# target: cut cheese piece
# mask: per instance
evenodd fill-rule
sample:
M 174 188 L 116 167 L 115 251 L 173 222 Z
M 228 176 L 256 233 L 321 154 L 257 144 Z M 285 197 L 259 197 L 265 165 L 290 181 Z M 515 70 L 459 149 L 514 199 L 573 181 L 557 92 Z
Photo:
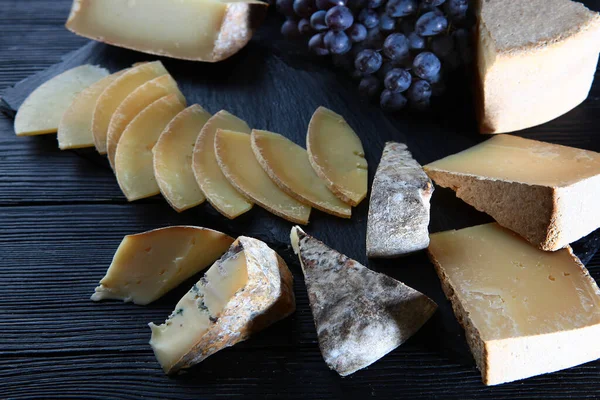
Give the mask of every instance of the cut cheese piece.
M 231 185 L 221 170 L 216 159 L 214 142 L 217 129 L 224 129 L 247 133 L 252 131 L 245 122 L 222 109 L 207 121 L 196 141 L 193 154 L 192 167 L 196 180 L 210 204 L 223 215 L 231 219 L 235 218 L 251 209 L 254 204 Z
M 370 365 L 403 343 L 421 328 L 437 308 L 436 304 L 423 294 L 386 275 L 371 271 L 357 262 L 334 250 L 304 232 L 299 227 L 293 227 L 291 234 L 291 243 L 295 252 L 299 257 L 304 276 L 318 337 L 320 350 L 327 365 L 342 376 L 346 376 Z
M 314 171 L 311 167 L 307 151 L 298 145 L 281 135 L 267 131 L 252 130 L 252 148 L 257 159 L 265 171 L 277 186 L 290 196 L 303 203 L 327 213 L 346 218 L 351 218 L 351 207 L 336 197 L 327 187 L 325 183 Z
M 559 370 L 600 358 L 600 347 L 596 344 L 600 329 L 600 290 L 585 268 L 569 247 L 556 252 L 544 252 L 533 247 L 514 233 L 496 224 L 487 224 L 459 230 L 432 234 L 429 250 L 446 294 L 452 303 L 457 319 L 464 327 L 469 345 L 480 370 L 485 384 L 492 385 L 508 382 Z
M 192 158 L 194 146 L 198 136 L 204 125 L 211 115 L 200 106 L 196 104 L 185 109 L 172 120 L 162 133 L 154 149 L 154 175 L 164 197 L 175 210 L 179 212 L 200 204 L 206 199 L 197 183 L 192 170 Z
M 93 84 L 109 75 L 106 69 L 90 65 L 81 65 L 54 77 L 37 88 L 27 97 L 19 108 L 15 118 L 14 129 L 17 136 L 26 136 L 53 133 L 57 132 L 61 118 L 78 94 Z
M 90 299 L 95 301 L 115 299 L 142 305 L 150 304 L 181 283 L 210 265 L 225 253 L 234 240 L 230 237 L 220 232 L 204 228 L 189 226 L 172 226 L 138 234 L 125 236 L 115 254 L 112 262 L 105 276 Z
M 66 27 L 73 32 L 79 35 L 111 44 L 148 53 L 190 60 L 215 62 L 228 58 L 244 47 L 251 38 L 253 32 L 262 20 L 266 12 L 267 4 L 263 2 L 246 0 L 227 2 L 215 0 L 182 0 L 174 1 L 154 0 L 134 1 L 112 0 L 74 0 L 73 5 Z
M 341 116 L 326 108 L 320 106 L 313 115 L 309 124 L 307 139 L 307 148 L 310 162 L 318 176 L 322 178 L 333 193 L 345 202 L 353 206 L 357 205 L 365 198 L 368 188 L 368 168 L 361 141 L 352 129 Z
M 507 4 L 507 0 L 480 1 L 477 44 L 480 100 L 480 130 L 484 133 L 499 133 L 520 130 L 547 122 L 571 110 L 586 99 L 594 78 L 600 47 L 600 14 L 590 11 L 580 3 L 568 0 L 512 0 Z
M 118 145 L 115 160 L 115 174 L 122 191 L 129 201 L 150 197 L 161 192 L 154 176 L 153 157 L 153 149 L 161 134 L 171 120 L 185 108 L 185 104 L 177 95 L 173 94 L 159 99 L 144 109 L 127 127 L 123 133 Z
M 168 73 L 160 61 L 141 64 L 128 70 L 111 84 L 104 91 L 98 99 L 94 110 L 92 124 L 92 130 L 94 137 L 94 141 L 97 151 L 101 154 L 106 154 L 107 150 L 107 139 L 108 131 L 111 119 L 114 113 L 122 102 L 137 88 L 148 81 Z
M 171 374 L 200 362 L 220 350 L 245 340 L 252 334 L 261 330 L 293 313 L 295 309 L 295 301 L 293 291 L 293 278 L 285 262 L 263 242 L 248 237 L 241 236 L 233 244 L 227 253 L 208 270 L 203 278 L 179 301 L 170 317 L 160 327 L 150 323 L 152 334 L 150 343 L 159 362 L 166 373 Z
M 600 153 L 530 140 L 508 135 L 498 135 L 478 145 L 425 166 L 426 173 L 440 186 L 452 188 L 458 197 L 479 210 L 487 213 L 503 226 L 515 231 L 535 245 L 545 250 L 556 250 L 588 234 L 600 226 L 600 209 L 597 205 L 600 194 Z

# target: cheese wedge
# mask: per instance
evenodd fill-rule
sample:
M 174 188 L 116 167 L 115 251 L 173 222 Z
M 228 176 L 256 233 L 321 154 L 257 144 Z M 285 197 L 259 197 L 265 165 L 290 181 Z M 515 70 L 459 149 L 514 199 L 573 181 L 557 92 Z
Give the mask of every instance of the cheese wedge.
M 154 175 L 153 158 L 153 149 L 161 134 L 171 120 L 185 108 L 185 104 L 177 95 L 173 94 L 164 97 L 147 106 L 127 127 L 123 133 L 118 145 L 115 160 L 115 172 L 120 188 L 129 201 L 137 200 L 159 194 L 160 190 Z
M 334 250 L 304 232 L 298 227 L 294 227 L 291 232 L 291 243 L 295 252 L 299 257 L 307 288 L 311 308 L 317 332 L 320 350 L 327 365 L 342 376 L 346 376 L 368 366 L 399 346 L 420 329 L 436 310 L 437 305 L 425 295 L 386 275 L 371 271 L 357 262 Z
M 27 97 L 19 108 L 15 118 L 14 129 L 17 136 L 25 136 L 56 133 L 62 117 L 79 93 L 93 84 L 109 75 L 106 69 L 90 65 L 81 65 L 54 77 L 41 85 Z
M 327 187 L 323 180 L 317 175 L 311 167 L 307 151 L 298 145 L 281 135 L 266 131 L 252 130 L 252 148 L 257 159 L 265 171 L 277 186 L 288 195 L 305 204 L 330 214 L 345 218 L 351 218 L 351 207 L 337 198 Z
M 234 239 L 218 231 L 192 226 L 172 226 L 138 234 L 125 236 L 115 254 L 111 264 L 91 298 L 95 301 L 111 299 L 145 305 L 155 301 L 190 277 L 206 268 L 227 251 Z
M 211 115 L 200 106 L 196 104 L 185 109 L 173 119 L 161 134 L 154 148 L 154 174 L 162 194 L 172 207 L 179 212 L 200 204 L 206 199 L 197 183 L 192 170 L 192 158 L 194 146 L 198 136 L 204 125 Z
M 293 313 L 295 309 L 295 301 L 293 291 L 293 277 L 284 261 L 264 243 L 255 239 L 241 236 L 233 244 L 227 253 L 210 268 L 206 273 L 178 303 L 169 318 L 160 326 L 149 323 L 152 333 L 150 343 L 157 358 L 166 374 L 172 374 L 198 363 L 220 350 L 245 340 L 252 334 L 261 330 Z
M 568 0 L 546 0 L 542 1 L 520 0 L 488 0 L 479 2 L 478 40 L 479 114 L 480 132 L 485 133 L 498 133 L 515 131 L 545 123 L 571 110 L 587 98 L 596 70 L 600 45 L 600 14 L 590 11 L 580 3 Z
M 268 211 L 289 221 L 302 224 L 308 224 L 311 208 L 299 202 L 285 193 L 273 182 L 262 168 L 254 155 L 251 146 L 251 136 L 245 133 L 218 129 L 216 134 L 215 141 L 215 152 L 218 163 L 224 175 L 233 186 L 245 196 Z
M 501 225 L 514 231 L 542 249 L 550 251 L 560 249 L 600 227 L 600 208 L 597 204 L 600 193 L 600 153 L 530 140 L 508 135 L 498 135 L 478 145 L 425 166 L 425 171 L 440 186 L 452 188 L 458 197 L 479 210 L 488 213 Z
M 318 176 L 322 178 L 333 193 L 343 201 L 353 206 L 358 205 L 366 196 L 368 188 L 368 169 L 361 141 L 352 129 L 341 116 L 326 108 L 320 106 L 313 115 L 309 124 L 307 138 L 307 148 L 310 162 Z
M 465 330 L 467 340 L 486 385 L 495 385 L 567 368 L 600 358 L 600 347 L 596 344 L 600 329 L 600 290 L 585 268 L 569 247 L 556 252 L 545 252 L 537 249 L 512 232 L 494 223 L 464 229 L 432 234 L 429 251 L 447 296 L 452 303 L 457 318 Z

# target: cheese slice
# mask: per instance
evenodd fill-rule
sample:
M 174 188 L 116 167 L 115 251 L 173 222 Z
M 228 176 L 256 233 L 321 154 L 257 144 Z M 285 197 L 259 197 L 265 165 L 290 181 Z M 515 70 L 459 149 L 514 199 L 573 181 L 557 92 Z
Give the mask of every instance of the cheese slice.
M 600 227 L 600 208 L 597 203 L 600 192 L 600 154 L 594 152 L 506 135 L 498 135 L 478 145 L 425 166 L 426 173 L 440 186 L 452 188 L 458 197 L 479 210 L 487 213 L 503 226 L 515 231 L 535 245 L 545 250 L 557 250 L 575 241 Z
M 235 218 L 251 209 L 254 204 L 231 185 L 219 167 L 215 153 L 214 141 L 217 129 L 231 130 L 239 132 L 250 133 L 251 131 L 247 123 L 224 110 L 221 110 L 208 120 L 202 129 L 195 143 L 192 160 L 192 169 L 197 182 L 210 204 L 223 215 L 230 219 Z
M 37 88 L 27 97 L 19 108 L 15 118 L 14 129 L 17 136 L 26 136 L 53 133 L 57 132 L 61 118 L 78 94 L 91 85 L 109 75 L 106 69 L 90 65 L 83 65 L 69 70 L 52 78 Z
M 147 106 L 127 127 L 123 133 L 118 145 L 115 160 L 115 172 L 120 188 L 129 201 L 137 200 L 159 194 L 160 190 L 154 175 L 153 158 L 153 149 L 161 134 L 174 117 L 185 108 L 185 104 L 177 95 L 173 94 L 164 97 Z
M 192 157 L 195 142 L 204 125 L 211 115 L 200 106 L 196 104 L 185 109 L 173 119 L 161 134 L 154 148 L 154 175 L 164 197 L 175 210 L 179 212 L 200 204 L 206 199 L 197 183 L 192 170 Z
M 246 133 L 218 129 L 215 138 L 215 152 L 218 163 L 224 175 L 233 186 L 244 195 L 268 211 L 280 217 L 296 223 L 307 224 L 309 219 L 311 208 L 299 202 L 285 193 L 273 182 L 262 168 L 254 155 L 251 146 L 251 136 Z
M 309 124 L 307 138 L 307 148 L 310 162 L 318 176 L 322 178 L 333 193 L 343 201 L 353 206 L 358 205 L 366 196 L 368 188 L 368 169 L 361 141 L 357 135 L 341 116 L 326 108 L 320 106 L 313 115 Z
M 252 334 L 261 330 L 293 313 L 295 309 L 295 301 L 293 291 L 293 278 L 285 262 L 263 242 L 248 237 L 241 236 L 233 244 L 227 253 L 210 268 L 206 273 L 178 303 L 169 318 L 160 326 L 149 323 L 152 333 L 150 343 L 159 362 L 167 374 L 171 374 L 200 362 L 220 350 L 245 340 Z
M 452 303 L 457 319 L 464 326 L 468 342 L 485 384 L 492 385 L 508 382 L 567 368 L 600 358 L 600 347 L 596 344 L 600 329 L 600 290 L 585 268 L 569 247 L 556 252 L 545 252 L 537 249 L 512 232 L 494 223 L 464 229 L 432 234 L 429 250 L 446 294 Z
M 585 100 L 588 95 L 596 70 L 600 45 L 600 14 L 590 11 L 581 3 L 568 0 L 510 0 L 488 0 L 479 2 L 478 37 L 477 41 L 480 99 L 480 129 L 482 133 L 498 133 L 515 131 L 545 123 L 569 111 Z
M 342 376 L 346 376 L 368 366 L 399 346 L 420 329 L 436 310 L 437 305 L 425 295 L 386 275 L 371 271 L 357 262 L 334 250 L 304 232 L 298 227 L 294 227 L 291 232 L 291 243 L 295 252 L 299 257 L 307 288 L 311 308 L 317 332 L 320 350 L 327 365 Z
M 125 236 L 115 254 L 111 264 L 91 298 L 95 301 L 113 299 L 143 305 L 153 302 L 195 274 L 203 270 L 225 253 L 234 240 L 230 237 L 220 232 L 209 229 L 191 226 L 172 226 L 138 234 Z

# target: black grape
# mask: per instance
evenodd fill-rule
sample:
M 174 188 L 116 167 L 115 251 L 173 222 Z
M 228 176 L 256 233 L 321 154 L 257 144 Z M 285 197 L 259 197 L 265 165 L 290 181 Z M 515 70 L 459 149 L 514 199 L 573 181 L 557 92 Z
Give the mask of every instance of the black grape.
M 373 50 L 366 49 L 361 51 L 356 57 L 355 62 L 355 68 L 359 71 L 365 74 L 370 74 L 375 72 L 381 67 L 382 63 L 382 56 L 377 52 Z
M 453 51 L 454 47 L 454 41 L 452 36 L 439 36 L 432 38 L 430 44 L 432 52 L 438 56 L 441 59 L 445 57 Z
M 293 8 L 294 1 L 292 0 L 277 0 L 276 3 L 277 10 L 282 14 L 287 17 L 295 17 L 294 6 Z
M 325 19 L 326 11 L 322 10 L 319 10 L 312 15 L 310 19 L 310 23 L 313 29 L 317 31 L 322 31 L 327 29 L 327 24 L 326 26 Z
M 412 32 L 408 35 L 409 47 L 412 50 L 421 50 L 426 48 L 426 40 L 415 32 Z
M 389 16 L 394 17 L 403 17 L 415 14 L 418 10 L 418 6 L 416 0 L 389 0 L 386 7 L 386 11 Z
M 434 81 L 438 75 L 441 68 L 441 64 L 439 60 L 433 53 L 429 52 L 423 52 L 418 54 L 413 61 L 413 66 L 412 70 L 415 75 L 422 79 L 429 81 Z
M 346 0 L 316 0 L 316 7 L 320 10 L 327 10 L 333 7 L 338 5 L 342 6 L 346 5 Z
M 379 23 L 379 27 L 380 31 L 385 32 L 390 32 L 394 30 L 395 29 L 396 21 L 395 19 L 391 17 L 386 14 L 383 14 L 379 16 L 380 19 Z
M 438 34 L 444 31 L 448 27 L 448 22 L 446 18 L 442 15 L 437 14 L 434 12 L 427 12 L 420 17 L 417 21 L 415 25 L 415 31 L 421 36 L 433 36 Z
M 351 43 L 349 39 L 345 32 L 328 31 L 325 35 L 323 40 L 326 47 L 333 54 L 343 54 L 349 51 L 351 47 Z
M 297 15 L 302 18 L 309 18 L 316 10 L 316 6 L 314 0 L 294 0 L 293 7 L 294 10 Z
M 376 11 L 366 8 L 360 12 L 358 19 L 365 27 L 369 28 L 373 28 L 378 26 L 379 22 L 379 17 Z
M 384 84 L 385 88 L 394 92 L 403 92 L 407 90 L 411 85 L 412 79 L 411 74 L 407 70 L 400 68 L 394 68 L 389 71 L 386 75 L 384 80 Z
M 457 29 L 453 34 L 454 38 L 456 41 L 456 47 L 460 56 L 461 60 L 463 64 L 467 64 L 471 62 L 473 57 L 472 50 L 470 44 L 470 36 L 469 32 L 465 29 Z
M 421 0 L 423 5 L 428 6 L 436 7 L 444 3 L 446 1 L 444 0 Z
M 390 112 L 398 111 L 405 107 L 407 103 L 407 99 L 399 92 L 394 92 L 387 89 L 381 93 L 380 100 L 380 104 L 383 109 L 387 111 L 392 111 Z
M 379 50 L 382 48 L 384 40 L 384 36 L 381 32 L 378 27 L 376 27 L 368 30 L 366 39 L 364 42 L 367 46 L 374 49 Z
M 281 32 L 285 37 L 290 38 L 295 38 L 299 36 L 300 36 L 299 30 L 298 29 L 298 25 L 297 21 L 290 19 L 288 19 L 283 23 L 281 28 Z
M 383 44 L 383 51 L 385 55 L 389 58 L 393 60 L 399 60 L 408 55 L 409 51 L 409 42 L 406 36 L 401 33 L 393 33 L 386 38 Z
M 350 9 L 344 6 L 336 6 L 327 11 L 325 19 L 327 26 L 331 29 L 335 31 L 343 31 L 347 29 L 352 25 L 354 21 L 354 17 Z
M 352 42 L 356 43 L 361 42 L 366 39 L 367 35 L 367 30 L 365 26 L 359 23 L 355 23 L 348 29 L 347 33 Z
M 306 35 L 312 33 L 313 31 L 309 20 L 305 18 L 304 18 L 299 21 L 298 22 L 298 30 L 301 34 Z
M 459 22 L 465 19 L 469 5 L 469 0 L 448 0 L 444 7 L 447 14 L 450 20 L 454 22 Z
M 422 80 L 414 80 L 407 93 L 407 96 L 411 102 L 417 103 L 428 102 L 432 94 L 432 90 L 431 86 L 428 81 Z
M 379 7 L 384 4 L 386 0 L 367 0 L 367 6 L 372 9 L 378 8 Z
M 359 91 L 362 96 L 371 98 L 377 95 L 381 89 L 381 84 L 379 80 L 375 77 L 370 75 L 361 79 L 359 86 Z
M 329 50 L 325 47 L 324 39 L 325 33 L 318 33 L 311 37 L 308 43 L 309 50 L 315 54 L 320 56 L 324 56 L 329 54 Z

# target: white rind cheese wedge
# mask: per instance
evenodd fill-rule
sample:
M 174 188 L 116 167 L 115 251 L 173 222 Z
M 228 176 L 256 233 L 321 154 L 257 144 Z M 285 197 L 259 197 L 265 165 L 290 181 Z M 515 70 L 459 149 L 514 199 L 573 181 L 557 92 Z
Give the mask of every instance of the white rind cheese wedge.
M 61 119 L 78 94 L 93 84 L 109 75 L 106 69 L 90 65 L 81 65 L 54 77 L 41 85 L 27 97 L 19 108 L 15 118 L 14 129 L 17 136 L 26 136 L 56 133 Z
M 125 236 L 115 254 L 112 262 L 105 276 L 90 299 L 96 301 L 112 299 L 143 305 L 153 302 L 195 274 L 206 268 L 227 251 L 234 239 L 220 232 L 204 228 L 189 226 L 172 226 L 138 234 Z
M 516 232 L 543 250 L 552 251 L 562 248 L 600 227 L 600 208 L 597 203 L 600 193 L 600 153 L 505 135 L 499 135 L 464 151 L 434 162 L 424 167 L 428 175 L 440 186 L 452 188 L 458 197 L 479 210 L 491 215 L 499 224 Z
M 185 109 L 173 119 L 161 134 L 154 148 L 154 175 L 163 196 L 176 211 L 180 212 L 203 203 L 206 199 L 195 179 L 192 168 L 192 158 L 194 146 L 198 136 L 204 125 L 211 115 L 200 106 L 196 104 Z
M 600 358 L 600 346 L 596 345 L 600 332 L 600 290 L 585 268 L 569 247 L 556 252 L 545 252 L 537 249 L 512 232 L 494 223 L 459 230 L 432 234 L 429 252 L 441 280 L 444 291 L 451 302 L 457 318 L 465 330 L 467 340 L 486 385 L 494 385 L 526 378 L 567 368 Z
M 220 350 L 245 340 L 251 335 L 290 315 L 295 309 L 295 301 L 293 291 L 293 277 L 284 261 L 264 243 L 255 239 L 241 236 L 233 244 L 227 253 L 220 258 L 178 303 L 170 317 L 160 326 L 149 323 L 152 333 L 150 343 L 159 362 L 166 374 L 173 374 L 184 368 L 188 368 L 200 362 Z
M 304 232 L 299 227 L 294 227 L 291 232 L 291 241 L 293 249 L 300 259 L 318 337 L 320 350 L 327 365 L 342 376 L 346 376 L 368 366 L 399 346 L 420 329 L 436 310 L 437 305 L 425 295 L 385 275 L 371 271 L 357 262 L 334 250 Z

